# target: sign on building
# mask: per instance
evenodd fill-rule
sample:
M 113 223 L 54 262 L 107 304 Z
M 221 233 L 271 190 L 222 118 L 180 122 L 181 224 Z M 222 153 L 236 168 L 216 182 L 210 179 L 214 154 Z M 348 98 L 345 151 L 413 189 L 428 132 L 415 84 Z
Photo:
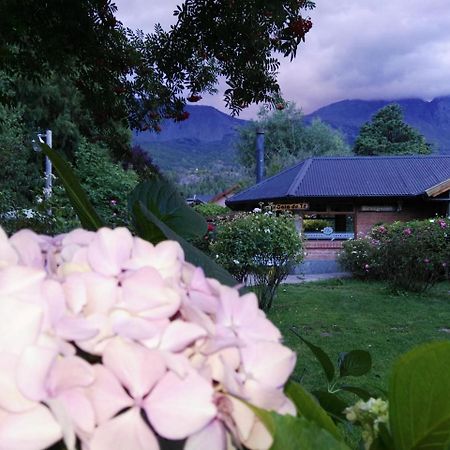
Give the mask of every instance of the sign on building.
M 309 208 L 309 204 L 304 202 L 305 203 L 286 203 L 274 204 L 272 208 L 276 211 L 287 211 L 304 210 L 308 210 Z

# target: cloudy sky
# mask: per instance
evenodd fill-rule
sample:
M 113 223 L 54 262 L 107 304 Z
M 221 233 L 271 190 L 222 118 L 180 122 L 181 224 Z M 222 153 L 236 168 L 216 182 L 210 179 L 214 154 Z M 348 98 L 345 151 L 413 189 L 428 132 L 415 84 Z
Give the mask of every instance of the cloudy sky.
M 285 99 L 293 101 L 307 113 L 333 102 L 345 99 L 394 99 L 415 97 L 430 100 L 437 96 L 450 95 L 450 0 L 316 0 L 316 9 L 310 12 L 314 25 L 293 62 L 283 61 L 279 76 L 279 81 Z M 155 23 L 160 22 L 165 28 L 174 22 L 172 12 L 180 0 L 116 0 L 119 19 L 128 27 L 151 32 Z M 203 104 L 210 104 L 226 112 L 221 97 L 217 96 L 203 99 Z M 240 115 L 244 118 L 253 117 L 258 108 L 251 108 Z

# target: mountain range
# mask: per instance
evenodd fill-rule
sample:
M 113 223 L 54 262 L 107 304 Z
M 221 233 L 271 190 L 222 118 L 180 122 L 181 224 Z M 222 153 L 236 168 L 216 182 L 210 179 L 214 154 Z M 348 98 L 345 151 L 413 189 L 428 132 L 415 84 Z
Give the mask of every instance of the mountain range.
M 161 124 L 162 130 L 159 134 L 149 132 L 135 133 L 133 141 L 150 152 L 154 160 L 162 169 L 177 171 L 185 169 L 214 167 L 216 169 L 236 167 L 235 154 L 235 142 L 240 128 L 246 125 L 247 121 L 227 115 L 210 106 L 188 105 L 185 109 L 190 115 L 188 120 L 177 123 L 167 120 Z M 368 121 L 381 108 L 391 103 L 398 103 L 403 110 L 405 122 L 419 130 L 432 145 L 436 153 L 450 154 L 450 95 L 429 101 L 418 99 L 384 100 L 346 100 L 334 103 L 321 108 L 311 114 L 305 116 L 305 122 L 318 118 L 341 132 L 350 145 L 354 142 L 362 125 Z
M 316 117 L 342 132 L 351 145 L 359 134 L 360 127 L 369 120 L 378 110 L 391 103 L 396 103 L 401 106 L 405 122 L 417 129 L 434 148 L 435 153 L 450 154 L 450 96 L 436 98 L 430 102 L 418 99 L 384 100 L 369 101 L 365 100 L 346 100 L 334 103 L 324 107 L 305 117 L 306 121 Z
M 160 133 L 148 132 L 135 133 L 133 137 L 133 144 L 138 145 L 149 151 L 154 161 L 163 169 L 177 171 L 181 169 L 206 168 L 212 165 L 218 169 L 223 167 L 228 168 L 236 167 L 234 143 L 238 135 L 238 129 L 246 125 L 247 121 L 230 116 L 210 106 L 187 105 L 185 109 L 189 114 L 189 119 L 181 122 L 175 122 L 171 120 L 164 120 L 161 124 L 162 131 Z

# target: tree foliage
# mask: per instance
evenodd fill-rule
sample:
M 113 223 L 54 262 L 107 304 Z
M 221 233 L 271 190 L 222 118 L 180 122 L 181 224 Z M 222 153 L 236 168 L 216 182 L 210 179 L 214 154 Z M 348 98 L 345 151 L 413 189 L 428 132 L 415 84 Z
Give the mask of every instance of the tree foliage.
M 38 170 L 38 164 L 43 161 L 37 154 L 32 152 L 29 144 L 27 147 L 27 136 L 21 115 L 21 109 L 9 107 L 0 104 L 0 213 L 6 212 L 18 207 L 27 208 L 31 205 L 43 184 L 41 179 L 41 175 Z
M 355 154 L 363 156 L 390 155 L 403 155 L 426 154 L 431 153 L 431 146 L 427 143 L 422 135 L 416 130 L 404 122 L 401 107 L 397 104 L 391 104 L 379 110 L 373 117 L 371 121 L 366 123 L 361 129 L 353 149 Z
M 280 64 L 273 52 L 294 58 L 298 46 L 313 25 L 306 13 L 315 6 L 310 0 L 276 0 L 269 2 L 261 0 L 203 0 L 199 1 L 187 0 L 174 11 L 178 22 L 166 32 L 159 24 L 151 35 L 132 31 L 116 20 L 116 6 L 109 0 L 89 0 L 73 3 L 66 0 L 51 0 L 44 2 L 29 0 L 3 0 L 0 18 L 0 51 L 3 55 L 1 68 L 20 81 L 24 79 L 41 82 L 51 71 L 69 79 L 81 95 L 85 106 L 92 114 L 95 125 L 101 128 L 111 121 L 131 121 L 132 126 L 142 129 L 152 127 L 156 129 L 160 118 L 171 117 L 178 121 L 186 119 L 188 115 L 182 111 L 186 92 L 188 101 L 198 101 L 200 92 L 213 91 L 220 75 L 224 76 L 229 87 L 225 93 L 225 101 L 235 113 L 253 101 L 273 103 L 280 92 L 275 76 Z
M 258 0 L 186 0 L 176 11 L 177 23 L 166 32 L 158 25 L 151 34 L 131 30 L 116 19 L 116 7 L 111 0 L 91 0 L 72 2 L 65 0 L 50 0 L 43 2 L 31 0 L 2 0 L 0 17 L 0 104 L 17 112 L 25 137 L 17 138 L 13 146 L 25 145 L 24 158 L 35 166 L 24 171 L 41 172 L 39 157 L 29 157 L 27 143 L 38 130 L 53 129 L 53 147 L 63 151 L 77 171 L 80 160 L 79 149 L 87 152 L 86 158 L 93 156 L 89 150 L 99 150 L 99 158 L 105 158 L 104 150 L 113 156 L 113 162 L 123 162 L 136 168 L 142 179 L 150 172 L 140 163 L 148 164 L 140 154 L 137 159 L 131 152 L 131 128 L 160 130 L 159 122 L 166 117 L 180 122 L 188 118 L 188 113 L 182 110 L 186 101 L 199 101 L 201 92 L 213 92 L 220 76 L 224 76 L 229 87 L 225 93 L 225 100 L 234 113 L 254 101 L 274 103 L 280 94 L 275 75 L 280 64 L 273 52 L 294 58 L 298 46 L 312 25 L 306 13 L 315 6 L 310 0 L 276 0 L 269 2 Z M 100 185 L 92 185 L 93 190 L 99 188 L 99 197 L 104 196 Z
M 42 196 L 44 184 L 43 172 L 38 169 L 43 166 L 43 157 L 31 150 L 31 146 L 27 142 L 28 136 L 22 118 L 22 109 L 17 107 L 10 107 L 0 104 L 0 225 L 8 232 L 13 232 L 20 228 L 31 227 L 37 231 L 45 231 L 45 225 L 41 223 L 43 217 L 35 210 L 37 197 Z
M 257 129 L 263 129 L 265 133 L 265 161 L 267 176 L 272 175 L 287 167 L 296 163 L 300 160 L 313 156 L 348 155 L 350 151 L 341 134 L 316 118 L 310 125 L 306 124 L 301 110 L 297 109 L 293 103 L 289 103 L 286 108 L 269 112 L 266 108 L 260 111 L 258 120 L 252 121 L 250 125 L 240 130 L 240 138 L 237 145 L 238 149 L 238 156 L 241 163 L 250 173 L 254 173 L 256 164 L 255 145 L 255 137 Z
M 212 78 L 208 81 L 216 82 L 219 74 L 225 77 L 228 88 L 225 92 L 225 100 L 229 107 L 236 112 L 254 102 L 266 102 L 273 103 L 279 91 L 276 75 L 279 65 L 278 59 L 274 57 L 274 53 L 280 53 L 285 56 L 295 57 L 298 46 L 312 26 L 312 22 L 305 14 L 314 7 L 314 3 L 308 0 L 275 0 L 269 2 L 265 0 L 186 0 L 176 11 L 178 22 L 168 34 L 159 28 L 150 41 L 155 43 L 154 50 L 161 67 L 169 77 L 181 82 L 194 93 L 202 90 L 202 69 L 206 67 L 211 69 Z M 178 64 L 173 65 L 173 59 L 177 60 Z

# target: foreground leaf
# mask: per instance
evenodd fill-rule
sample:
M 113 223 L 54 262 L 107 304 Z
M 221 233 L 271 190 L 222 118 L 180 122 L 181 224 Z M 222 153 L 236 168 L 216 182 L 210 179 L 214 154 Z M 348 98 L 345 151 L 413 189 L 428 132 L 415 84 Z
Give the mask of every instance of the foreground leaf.
M 285 388 L 285 394 L 292 400 L 296 407 L 298 417 L 303 417 L 308 420 L 315 423 L 320 427 L 325 429 L 337 439 L 342 440 L 341 433 L 325 410 L 320 405 L 316 399 L 299 384 L 289 380 Z
M 340 377 L 351 376 L 360 376 L 365 374 L 371 370 L 372 365 L 372 361 L 370 353 L 366 351 L 362 350 L 353 350 L 346 353 L 341 353 L 339 360 L 339 365 Z
M 320 347 L 316 346 L 302 337 L 296 330 L 295 327 L 292 327 L 291 330 L 295 335 L 305 343 L 314 355 L 321 365 L 322 368 L 329 383 L 333 380 L 335 371 L 333 363 L 329 357 Z
M 338 440 L 325 429 L 320 427 L 315 423 L 307 420 L 303 417 L 296 417 L 288 415 L 280 415 L 274 412 L 259 409 L 251 406 L 255 413 L 263 423 L 271 434 L 274 440 L 270 450 L 350 450 L 343 442 Z
M 412 350 L 400 358 L 394 366 L 389 388 L 390 416 L 390 423 L 396 450 L 419 450 L 424 449 L 443 450 L 449 448 L 450 440 L 450 341 L 425 344 Z
M 136 203 L 142 202 L 148 210 L 162 222 L 170 228 L 176 233 L 185 239 L 192 239 L 205 236 L 207 229 L 207 224 L 204 218 L 192 208 L 186 204 L 185 200 L 181 197 L 173 186 L 167 181 L 155 178 L 139 184 L 130 195 L 128 201 L 130 213 L 137 229 L 138 225 L 134 216 L 134 207 Z M 155 224 L 146 224 L 146 231 L 147 239 L 153 243 L 158 243 L 166 238 L 164 233 Z
M 335 394 L 327 391 L 316 390 L 311 393 L 317 398 L 317 399 L 322 407 L 330 414 L 335 418 L 340 419 L 346 418 L 343 412 L 349 405 Z
M 48 145 L 41 143 L 40 145 L 44 154 L 50 159 L 56 171 L 62 182 L 68 197 L 84 229 L 95 231 L 105 225 L 104 224 L 92 205 L 73 170 L 70 166 L 55 150 L 51 149 Z
M 165 239 L 169 239 L 177 241 L 182 247 L 185 254 L 186 260 L 194 265 L 202 268 L 207 276 L 219 280 L 220 282 L 229 286 L 236 286 L 238 283 L 231 275 L 208 256 L 196 248 L 172 230 L 145 207 L 144 203 L 137 203 L 133 208 L 133 213 L 136 221 L 139 226 L 137 227 L 139 236 L 149 241 L 153 231 L 146 232 L 150 228 L 157 227 L 164 236 Z

